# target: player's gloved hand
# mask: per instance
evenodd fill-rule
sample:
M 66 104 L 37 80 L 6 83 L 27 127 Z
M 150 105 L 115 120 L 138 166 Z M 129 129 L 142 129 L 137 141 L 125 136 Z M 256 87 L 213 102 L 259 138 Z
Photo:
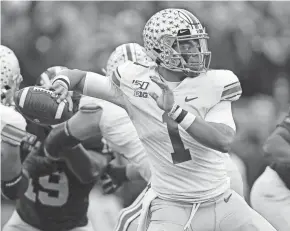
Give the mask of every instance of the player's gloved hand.
M 41 145 L 40 141 L 38 141 L 36 136 L 28 133 L 29 134 L 25 137 L 23 139 L 20 145 L 21 162 L 23 162 L 29 153 L 35 148 L 37 148 L 41 146 Z
M 100 181 L 102 188 L 104 194 L 111 194 L 115 192 L 124 182 L 128 181 L 128 179 L 126 173 L 126 167 L 124 166 L 118 166 L 111 164 L 109 164 L 105 172 L 101 177 Z
M 173 92 L 166 83 L 161 81 L 162 80 L 154 76 L 149 77 L 151 78 L 152 82 L 156 83 L 161 89 L 162 90 L 162 94 L 159 96 L 154 92 L 149 92 L 149 94 L 157 103 L 158 107 L 168 113 L 169 112 L 170 112 L 174 104 L 174 97 Z
M 52 172 L 57 170 L 57 163 L 52 160 L 46 157 L 45 156 L 43 152 L 43 147 L 39 141 L 36 146 L 34 146 L 26 158 L 23 163 L 23 169 L 27 171 L 30 177 L 33 178 L 47 175 L 51 173 Z
M 81 141 L 76 138 L 70 134 L 68 126 L 67 121 L 63 123 L 58 125 L 52 129 L 44 141 L 44 152 L 46 156 L 54 160 L 58 160 L 61 158 L 61 154 L 69 149 L 74 147 L 80 143 Z
M 50 87 L 50 90 L 53 90 L 57 98 L 57 102 L 59 103 L 65 100 L 69 103 L 69 111 L 72 111 L 73 109 L 73 105 L 72 96 L 73 92 L 69 91 L 68 86 L 64 81 L 60 80 L 55 80 Z M 58 77 L 57 75 L 56 78 Z

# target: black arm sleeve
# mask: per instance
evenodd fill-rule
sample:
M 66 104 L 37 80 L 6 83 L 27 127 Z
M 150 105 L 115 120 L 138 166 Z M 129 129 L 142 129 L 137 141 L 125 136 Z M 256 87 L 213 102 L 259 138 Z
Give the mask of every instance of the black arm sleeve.
M 24 194 L 28 187 L 29 179 L 28 174 L 24 169 L 20 174 L 20 175 L 9 181 L 1 181 L 1 192 L 3 196 L 11 200 L 15 200 L 19 198 L 22 194 Z

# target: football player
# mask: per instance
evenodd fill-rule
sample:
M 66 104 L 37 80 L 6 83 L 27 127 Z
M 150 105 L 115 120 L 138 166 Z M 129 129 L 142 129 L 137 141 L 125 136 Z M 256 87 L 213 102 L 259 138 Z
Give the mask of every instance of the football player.
M 24 131 L 26 124 L 25 119 L 17 112 L 13 108 L 13 94 L 18 89 L 22 79 L 18 60 L 13 51 L 5 46 L 1 45 L 0 48 L 1 76 L 1 102 L 0 106 L 1 118 L 1 190 L 3 195 L 9 198 L 14 198 L 17 190 L 10 189 L 16 187 L 25 190 L 27 186 L 27 174 L 22 169 L 20 153 L 20 147 L 23 135 L 22 137 L 15 136 L 10 130 L 15 129 Z M 11 191 L 13 191 L 13 196 Z
M 67 175 L 67 179 L 68 183 L 63 182 L 58 186 L 49 184 L 49 177 L 60 174 L 53 168 L 50 173 L 40 177 L 47 178 L 48 183 L 44 182 L 39 189 L 33 186 L 41 183 L 40 178 L 34 179 L 30 183 L 29 189 L 20 200 L 19 207 L 10 220 L 6 225 L 4 230 L 13 229 L 20 226 L 25 229 L 30 229 L 33 227 L 42 230 L 50 229 L 57 230 L 61 228 L 72 229 L 89 230 L 89 225 L 73 229 L 81 219 L 85 222 L 87 210 L 81 208 L 87 208 L 87 199 L 80 199 L 83 197 L 87 198 L 90 191 L 86 185 L 78 185 L 77 180 L 72 177 L 65 164 L 57 168 L 61 175 Z M 107 182 L 104 186 L 106 191 L 114 191 L 124 181 L 130 179 L 138 179 L 142 176 L 146 179 L 150 179 L 150 168 L 141 143 L 138 139 L 137 134 L 132 124 L 127 125 L 130 120 L 126 113 L 123 109 L 103 100 L 99 101 L 95 99 L 87 97 L 81 97 L 77 94 L 73 94 L 74 110 L 77 105 L 80 109 L 73 119 L 80 115 L 82 121 L 78 121 L 76 127 L 86 122 L 90 123 L 90 127 L 95 129 L 89 141 L 85 140 L 83 143 L 85 147 L 91 148 L 99 145 L 102 133 L 112 146 L 123 153 L 125 157 L 135 164 L 130 164 L 124 168 L 111 165 L 107 167 L 105 176 L 110 175 L 111 179 L 104 178 L 102 182 Z M 68 151 L 60 152 L 63 148 L 55 148 L 52 153 L 47 160 L 50 160 L 52 155 L 58 155 L 57 158 L 61 158 L 73 164 L 73 173 L 76 169 L 84 177 L 84 170 L 91 169 L 90 161 L 84 162 L 84 156 L 79 157 L 80 153 L 76 152 L 71 152 L 67 157 Z M 64 205 L 57 205 L 49 202 L 57 199 L 42 201 L 34 195 L 43 194 L 49 197 L 52 192 L 58 190 L 60 195 L 65 194 L 62 192 L 71 192 L 70 195 L 76 195 L 67 197 L 69 199 Z M 55 127 L 53 130 L 33 124 L 29 124 L 30 130 L 42 137 L 46 137 L 48 133 L 53 137 L 54 133 L 58 131 L 59 127 Z M 55 68 L 51 68 L 45 72 L 47 77 L 52 78 L 54 74 Z M 104 109 L 101 117 L 98 110 L 100 106 Z M 56 211 L 60 209 L 65 216 L 60 216 Z M 59 165 L 59 162 L 53 160 L 52 166 Z M 78 217 L 71 217 L 69 213 Z M 94 211 L 99 208 L 95 206 Z M 33 215 L 37 218 L 35 222 Z M 105 150 L 105 146 L 100 149 Z M 143 164 L 146 168 L 141 168 Z M 34 209 L 36 204 L 38 209 Z M 75 212 L 75 207 L 79 212 Z M 79 203 L 83 203 L 82 207 Z M 59 219 L 63 219 L 61 223 Z M 74 187 L 78 188 L 77 191 Z
M 266 141 L 263 148 L 265 153 L 265 156 L 270 164 L 265 170 L 263 174 L 257 179 L 252 188 L 251 193 L 251 204 L 253 208 L 263 216 L 279 231 L 286 231 L 290 230 L 290 222 L 289 218 L 290 210 L 290 142 L 290 110 L 288 114 L 269 137 Z
M 26 122 L 22 115 L 15 111 L 13 107 L 14 103 L 13 98 L 14 92 L 19 89 L 19 86 L 22 80 L 18 59 L 12 50 L 6 46 L 0 45 L 0 52 L 1 74 L 1 102 L 0 106 L 1 120 L 1 191 L 3 196 L 10 199 L 14 199 L 26 190 L 28 185 L 28 174 L 26 170 L 22 168 L 21 157 L 21 149 L 24 144 L 25 139 L 31 138 L 31 145 L 36 139 L 25 132 Z
M 138 44 L 134 43 L 129 43 L 118 46 L 108 59 L 106 70 L 107 77 L 112 78 L 114 72 L 118 66 L 124 63 L 129 60 L 136 62 L 137 61 L 142 64 L 147 65 L 154 61 L 147 56 L 144 48 Z M 151 187 L 148 185 L 133 203 L 128 207 L 122 210 L 118 219 L 118 221 L 114 229 L 118 231 L 133 230 L 137 230 L 138 220 L 141 211 L 143 199 L 145 192 Z M 239 172 L 237 167 L 229 156 L 226 162 L 227 175 L 228 174 L 231 180 L 231 188 L 243 197 L 243 183 Z M 138 57 L 138 60 L 134 59 L 134 56 Z
M 130 161 L 124 168 L 125 171 L 120 171 L 121 167 L 117 168 L 114 166 L 106 172 L 107 177 L 100 180 L 105 194 L 110 194 L 116 191 L 118 186 L 120 186 L 124 181 L 131 180 L 137 180 L 141 178 L 148 181 L 151 175 L 148 161 L 148 157 L 144 153 L 144 149 L 140 141 L 133 125 L 125 110 L 107 101 L 92 98 L 84 97 L 82 101 L 90 101 L 102 107 L 103 109 L 102 118 L 99 124 L 95 123 L 92 125 L 94 126 L 98 125 L 101 132 L 111 148 L 119 153 L 123 153 L 123 156 Z M 129 43 L 118 46 L 110 56 L 107 63 L 106 69 L 104 72 L 108 78 L 112 77 L 113 72 L 117 66 L 129 60 L 134 62 L 136 61 L 145 65 L 152 61 L 149 57 L 145 55 L 145 49 L 138 44 L 134 43 Z M 102 201 L 104 199 L 99 197 L 92 198 L 90 204 L 95 205 L 93 211 L 90 213 L 92 222 L 96 223 L 96 227 L 100 226 L 101 221 L 109 220 L 103 217 L 106 213 L 100 214 L 103 210 L 108 210 Z M 112 225 L 117 224 L 117 216 L 111 214 L 111 221 Z M 106 206 L 111 209 L 111 204 Z M 140 199 L 139 206 L 142 202 Z M 88 127 L 92 127 L 89 123 Z M 110 228 L 112 231 L 113 227 Z
M 241 196 L 230 189 L 230 185 L 225 166 L 225 158 L 235 134 L 235 125 L 231 110 L 231 102 L 238 100 L 241 95 L 241 87 L 238 79 L 234 73 L 228 70 L 209 70 L 211 54 L 207 46 L 208 36 L 198 19 L 191 13 L 182 9 L 165 9 L 153 15 L 146 24 L 143 32 L 144 46 L 147 53 L 155 60 L 156 65 L 149 66 L 129 61 L 118 67 L 114 73 L 113 82 L 99 74 L 77 70 L 67 70 L 61 71 L 54 81 L 53 87 L 60 103 L 68 94 L 68 90 L 75 90 L 92 97 L 102 98 L 118 105 L 126 109 L 149 156 L 152 168 L 151 187 L 147 192 L 144 197 L 138 230 L 168 230 L 228 230 L 275 230 L 266 220 L 248 206 Z
M 87 213 L 89 201 L 89 194 L 92 188 L 99 177 L 106 168 L 111 158 L 111 154 L 101 154 L 103 146 L 101 141 L 102 137 L 95 137 L 96 139 L 92 146 L 91 142 L 83 145 L 88 146 L 87 151 L 83 146 L 79 145 L 64 151 L 70 153 L 70 158 L 66 158 L 64 154 L 61 160 L 56 160 L 45 156 L 42 148 L 34 150 L 26 157 L 23 163 L 22 168 L 28 172 L 28 177 L 29 181 L 24 190 L 15 190 L 15 196 L 11 198 L 11 190 L 9 191 L 10 199 L 16 199 L 16 209 L 9 220 L 3 228 L 4 231 L 25 230 L 57 230 L 89 231 L 93 230 L 92 224 L 88 220 Z M 26 129 L 34 133 L 41 142 L 50 133 L 51 128 L 28 123 Z M 84 105 L 81 110 L 85 111 L 88 110 L 93 114 L 98 108 L 94 107 L 87 108 Z M 74 97 L 74 106 L 78 111 L 78 105 L 79 97 Z
M 12 50 L 6 47 L 1 45 L 0 50 L 1 74 L 1 133 L 1 189 L 2 195 L 8 199 L 14 200 L 22 196 L 27 190 L 29 183 L 29 179 L 33 171 L 37 169 L 34 155 L 39 151 L 39 143 L 36 136 L 25 131 L 27 125 L 25 119 L 18 112 L 14 110 L 14 105 L 13 96 L 16 90 L 17 91 L 22 80 L 22 77 L 20 73 L 19 63 L 17 58 Z
M 139 139 L 136 131 L 128 115 L 124 109 L 104 100 L 92 98 L 93 97 L 82 96 L 79 103 L 79 107 L 86 105 L 97 106 L 102 109 L 97 113 L 85 113 L 80 110 L 66 123 L 71 125 L 70 131 L 79 133 L 83 131 L 86 135 L 82 137 L 82 140 L 91 139 L 98 135 L 102 134 L 106 142 L 111 149 L 119 153 L 131 162 L 124 168 L 126 175 L 122 177 L 132 180 L 143 178 L 147 181 L 150 179 L 151 174 L 147 156 L 145 155 L 145 151 Z M 150 58 L 144 55 L 144 48 L 134 42 L 126 45 L 119 46 L 112 55 L 111 57 L 119 57 L 123 54 L 122 58 L 123 62 L 126 60 L 134 60 L 145 64 L 149 62 Z M 111 66 L 113 58 L 109 58 L 109 63 L 107 67 L 107 73 L 109 78 L 111 78 L 112 70 Z M 130 54 L 134 54 L 134 56 L 127 55 L 125 58 L 124 49 L 127 49 Z M 50 150 L 49 155 L 59 155 L 59 152 L 51 151 Z M 57 150 L 62 147 L 55 145 L 48 145 Z M 110 193 L 111 189 L 103 187 L 107 193 Z M 58 140 L 60 138 L 53 135 L 51 137 Z M 110 174 L 110 170 L 114 171 L 110 166 L 107 172 Z M 116 62 L 121 61 L 115 59 Z M 117 176 L 112 176 L 113 178 Z

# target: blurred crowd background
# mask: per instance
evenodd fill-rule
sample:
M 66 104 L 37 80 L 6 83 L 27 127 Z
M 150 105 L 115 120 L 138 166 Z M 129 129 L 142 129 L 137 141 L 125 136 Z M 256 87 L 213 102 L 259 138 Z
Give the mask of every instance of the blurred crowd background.
M 101 69 L 105 67 L 109 56 L 116 46 L 129 42 L 136 42 L 142 45 L 142 30 L 147 20 L 156 12 L 162 9 L 172 7 L 178 7 L 187 9 L 196 15 L 207 29 L 210 37 L 209 46 L 212 53 L 211 68 L 231 69 L 240 79 L 243 89 L 243 97 L 234 104 L 234 115 L 238 130 L 236 139 L 233 144 L 232 151 L 244 176 L 246 193 L 249 191 L 254 181 L 264 169 L 266 164 L 263 160 L 261 147 L 264 141 L 277 123 L 289 109 L 290 53 L 290 29 L 289 24 L 290 2 L 246 2 L 227 1 L 221 2 L 151 1 L 89 2 L 81 1 L 77 2 L 19 1 L 1 1 L 1 44 L 8 46 L 14 51 L 19 59 L 24 80 L 24 85 L 33 85 L 37 77 L 50 66 L 59 65 L 93 71 L 101 73 Z M 129 205 L 144 185 L 144 182 L 126 185 L 117 196 L 122 207 Z M 2 224 L 6 221 L 5 215 L 7 201 L 1 200 L 6 206 L 2 207 Z

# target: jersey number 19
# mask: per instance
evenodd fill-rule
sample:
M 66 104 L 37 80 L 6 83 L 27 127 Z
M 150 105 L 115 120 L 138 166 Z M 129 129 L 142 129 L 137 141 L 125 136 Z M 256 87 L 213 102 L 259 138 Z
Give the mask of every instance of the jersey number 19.
M 37 179 L 39 184 L 42 189 L 36 190 L 33 184 L 32 179 L 29 179 L 29 185 L 27 191 L 25 192 L 25 196 L 29 199 L 34 202 L 37 200 L 44 205 L 53 206 L 60 206 L 64 205 L 67 201 L 69 196 L 68 181 L 67 176 L 63 173 L 57 173 L 59 172 L 46 176 L 40 177 Z

